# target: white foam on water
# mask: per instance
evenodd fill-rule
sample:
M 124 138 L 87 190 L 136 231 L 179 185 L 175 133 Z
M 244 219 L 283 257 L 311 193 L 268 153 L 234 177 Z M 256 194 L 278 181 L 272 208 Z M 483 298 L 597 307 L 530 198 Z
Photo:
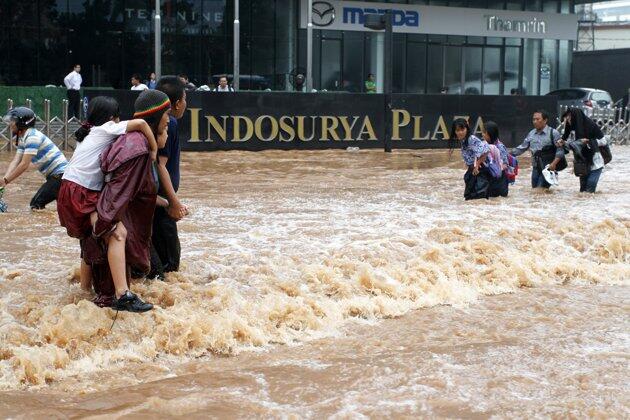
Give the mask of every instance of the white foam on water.
M 604 172 L 597 195 L 577 194 L 577 179 L 566 171 L 561 174 L 560 187 L 546 194 L 529 189 L 529 170 L 525 168 L 507 199 L 463 202 L 462 170 L 452 165 L 416 170 L 410 155 L 388 157 L 373 151 L 356 154 L 322 152 L 320 162 L 308 153 L 286 160 L 281 153 L 211 155 L 183 174 L 183 198 L 193 211 L 191 216 L 179 223 L 183 254 L 181 272 L 167 275 L 167 281 L 136 283 L 132 289 L 159 307 L 146 315 L 120 313 L 113 331 L 109 331 L 115 312 L 95 307 L 75 283 L 79 246 L 56 225 L 54 211 L 34 216 L 13 204 L 0 229 L 4 244 L 0 249 L 0 390 L 47 387 L 66 381 L 70 390 L 92 390 L 146 381 L 146 374 L 135 367 L 144 364 L 163 367 L 154 373 L 158 378 L 172 375 L 170 368 L 199 358 L 266 350 L 273 344 L 294 344 L 338 334 L 357 320 L 368 322 L 401 316 L 419 308 L 444 304 L 464 308 L 481 296 L 517 292 L 520 288 L 556 284 L 629 284 L 630 147 L 616 147 L 614 165 Z M 94 380 L 101 375 L 114 375 L 125 370 L 125 376 L 112 382 Z M 452 371 L 462 367 L 443 360 L 443 368 Z M 351 404 L 338 415 L 357 415 Z M 404 400 L 387 404 L 409 404 Z M 307 369 L 320 368 L 316 362 Z M 269 408 L 282 410 L 270 402 Z

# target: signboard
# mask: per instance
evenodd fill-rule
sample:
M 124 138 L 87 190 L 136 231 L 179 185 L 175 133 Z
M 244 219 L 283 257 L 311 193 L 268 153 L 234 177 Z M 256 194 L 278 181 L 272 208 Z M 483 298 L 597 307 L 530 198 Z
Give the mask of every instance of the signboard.
M 313 24 L 315 29 L 357 31 L 371 31 L 363 26 L 366 14 L 383 14 L 387 10 L 392 10 L 394 32 L 408 33 L 521 38 L 576 40 L 578 24 L 576 15 L 521 11 L 413 5 L 386 3 L 375 3 L 334 0 L 313 0 Z M 301 28 L 307 28 L 307 0 L 301 0 Z
M 383 148 L 385 128 L 385 96 L 378 94 L 263 92 L 220 93 L 205 92 L 188 92 L 187 97 L 188 107 L 178 126 L 182 149 L 192 151 L 286 149 L 344 149 L 348 147 L 371 148 Z M 450 131 L 452 121 L 459 117 L 467 118 L 478 136 L 485 121 L 493 120 L 500 126 L 502 142 L 512 146 L 520 143 L 531 128 L 531 115 L 536 109 L 545 108 L 553 115 L 557 102 L 555 97 L 515 96 L 490 96 L 394 94 L 392 98 L 392 147 L 402 149 L 443 148 L 451 146 Z M 134 100 L 140 92 L 125 90 L 106 91 L 85 89 L 85 95 L 89 98 L 99 95 L 113 96 L 119 101 L 123 120 L 132 117 Z

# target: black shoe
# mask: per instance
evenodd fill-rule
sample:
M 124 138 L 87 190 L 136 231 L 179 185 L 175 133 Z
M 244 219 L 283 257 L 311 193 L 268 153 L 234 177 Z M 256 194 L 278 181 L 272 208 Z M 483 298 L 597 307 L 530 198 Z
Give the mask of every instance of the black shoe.
M 165 276 L 164 272 L 160 272 L 151 270 L 146 276 L 146 279 L 151 280 L 156 280 L 165 281 Z
M 138 296 L 131 292 L 132 291 L 127 290 L 120 298 L 116 299 L 112 302 L 112 308 L 119 311 L 140 312 L 145 312 L 153 309 L 153 305 L 151 303 L 147 303 L 141 300 Z

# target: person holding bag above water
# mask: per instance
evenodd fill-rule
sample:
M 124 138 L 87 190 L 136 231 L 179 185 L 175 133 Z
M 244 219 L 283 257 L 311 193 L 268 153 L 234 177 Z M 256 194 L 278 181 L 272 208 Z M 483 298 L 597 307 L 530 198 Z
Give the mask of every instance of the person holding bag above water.
M 461 142 L 461 152 L 464 162 L 468 168 L 464 176 L 465 186 L 464 196 L 466 200 L 484 198 L 488 198 L 489 190 L 489 180 L 491 175 L 484 163 L 490 150 L 489 145 L 472 134 L 468 122 L 462 118 L 458 118 L 452 124 L 450 138 L 455 139 Z
M 547 189 L 552 185 L 544 179 L 543 172 L 547 166 L 550 171 L 559 171 L 566 168 L 566 161 L 562 145 L 558 143 L 561 137 L 559 132 L 547 125 L 549 116 L 545 110 L 538 110 L 533 113 L 532 120 L 534 129 L 530 131 L 522 144 L 511 150 L 512 156 L 519 156 L 529 149 L 532 154 L 532 176 L 531 178 L 532 188 L 543 188 Z
M 574 174 L 580 178 L 580 192 L 586 192 L 595 193 L 599 179 L 604 167 L 612 158 L 605 138 L 601 130 L 597 124 L 585 115 L 582 110 L 575 108 L 571 108 L 564 113 L 562 119 L 564 120 L 565 126 L 560 145 L 567 144 L 574 156 Z M 575 132 L 574 140 L 569 140 L 571 132 Z M 605 157 L 601 154 L 602 149 L 606 152 Z

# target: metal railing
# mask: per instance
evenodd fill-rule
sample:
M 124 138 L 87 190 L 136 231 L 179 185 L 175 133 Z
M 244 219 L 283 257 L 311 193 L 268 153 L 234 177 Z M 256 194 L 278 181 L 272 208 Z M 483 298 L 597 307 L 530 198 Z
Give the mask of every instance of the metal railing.
M 69 104 L 67 99 L 62 99 L 62 117 L 57 116 L 51 117 L 51 101 L 44 98 L 43 107 L 43 116 L 37 116 L 36 119 L 35 127 L 42 132 L 48 137 L 63 151 L 71 151 L 75 149 L 76 145 L 76 141 L 74 134 L 81 124 L 80 120 L 75 117 L 68 119 L 68 108 Z M 16 147 L 10 129 L 9 124 L 4 121 L 0 123 L 0 151 L 11 151 Z M 7 99 L 6 106 L 7 111 L 17 106 L 12 99 Z M 32 109 L 33 102 L 28 98 L 23 105 Z
M 590 118 L 594 120 L 600 127 L 604 135 L 608 137 L 611 144 L 630 144 L 630 106 L 624 107 L 617 107 L 597 109 L 593 109 Z M 561 105 L 559 118 L 569 107 Z M 558 130 L 563 129 L 563 123 L 558 118 Z

